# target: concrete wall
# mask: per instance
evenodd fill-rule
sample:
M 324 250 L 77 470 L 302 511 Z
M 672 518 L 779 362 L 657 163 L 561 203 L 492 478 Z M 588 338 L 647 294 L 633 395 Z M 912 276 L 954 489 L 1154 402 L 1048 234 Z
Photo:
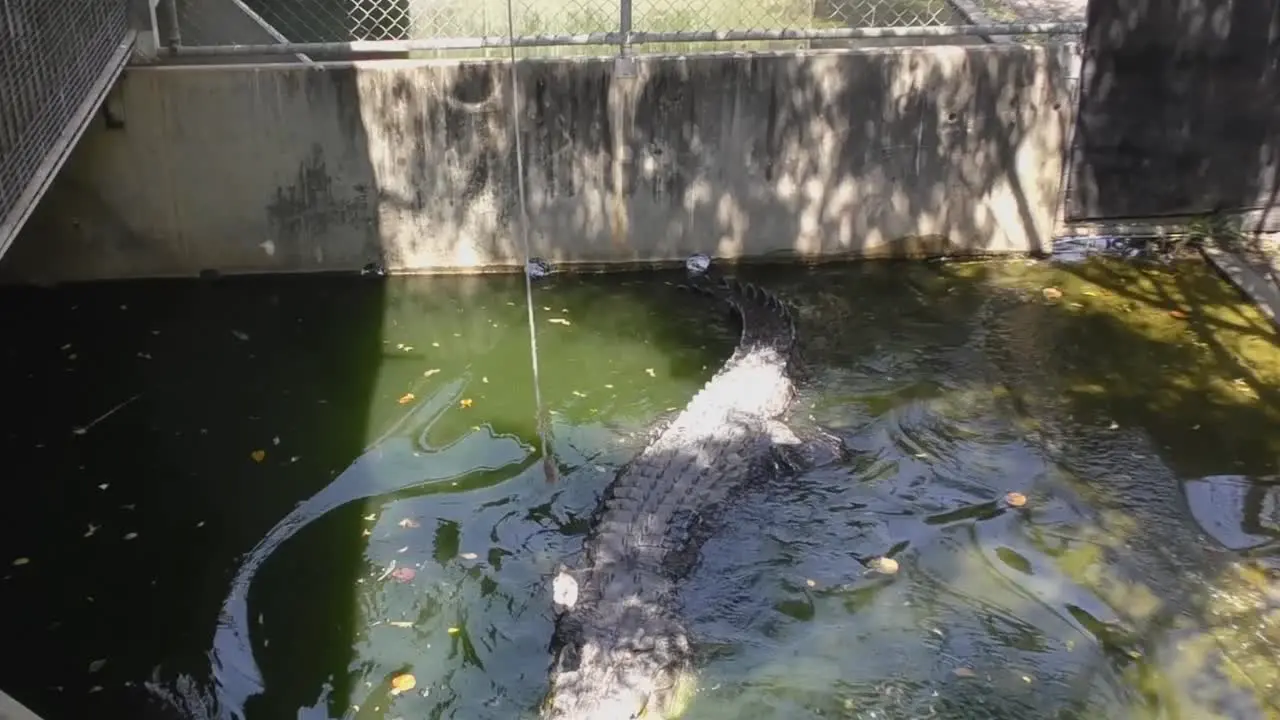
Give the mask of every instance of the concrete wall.
M 1004 45 L 907 48 L 749 56 L 643 57 L 636 60 L 634 77 L 621 77 L 609 59 L 529 61 L 520 66 L 521 130 L 534 252 L 561 264 L 677 260 L 699 250 L 723 257 L 787 254 L 830 257 L 1021 252 L 1047 249 L 1058 215 L 1063 156 L 1071 118 L 1071 53 L 1061 47 Z M 462 270 L 521 264 L 509 77 L 502 63 L 397 61 L 382 63 L 130 69 L 119 88 L 117 127 L 94 127 L 0 269 L 8 280 L 41 281 L 191 274 L 207 268 L 230 272 L 346 270 L 377 260 L 396 270 Z

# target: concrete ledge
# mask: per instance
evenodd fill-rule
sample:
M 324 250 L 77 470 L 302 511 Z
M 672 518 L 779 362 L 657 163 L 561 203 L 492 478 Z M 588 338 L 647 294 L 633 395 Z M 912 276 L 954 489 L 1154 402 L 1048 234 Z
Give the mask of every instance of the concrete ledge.
M 1207 241 L 1202 248 L 1202 253 L 1206 258 L 1227 280 L 1233 284 L 1258 307 L 1260 311 L 1280 327 L 1280 288 L 1266 275 L 1258 271 L 1245 259 L 1239 255 L 1223 248 L 1213 241 Z
M 0 720 L 42 720 L 39 716 L 2 691 L 0 691 Z
M 1051 243 L 1072 109 L 1069 80 L 1073 57 L 1070 47 L 1002 45 L 917 47 L 805 53 L 638 58 L 621 72 L 612 59 L 524 61 L 518 66 L 522 141 L 534 253 L 560 264 L 659 263 L 703 251 L 722 258 L 756 258 L 780 253 L 803 259 L 1047 252 Z M 0 269 L 3 279 L 39 282 L 194 274 L 205 268 L 229 272 L 352 271 L 373 260 L 403 271 L 466 271 L 522 265 L 509 66 L 500 62 L 391 61 L 341 64 L 131 68 L 121 82 L 118 122 L 91 130 Z

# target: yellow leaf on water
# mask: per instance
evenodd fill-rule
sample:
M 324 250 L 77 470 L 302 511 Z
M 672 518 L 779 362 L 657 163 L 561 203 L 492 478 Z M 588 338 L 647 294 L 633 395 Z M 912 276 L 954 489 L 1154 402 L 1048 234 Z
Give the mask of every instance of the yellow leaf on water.
M 459 633 L 460 632 L 460 628 L 456 627 L 451 627 L 446 631 L 451 635 L 455 635 Z
M 460 401 L 460 407 L 465 408 L 470 408 L 473 404 L 473 400 L 469 398 L 465 398 Z
M 403 405 L 412 402 L 416 396 L 412 393 L 407 393 L 398 399 L 398 403 Z
M 564 318 L 549 318 L 547 321 L 551 323 L 559 324 L 567 326 L 571 324 L 569 320 Z
M 265 458 L 266 454 L 264 450 L 254 450 L 250 455 L 251 459 L 259 463 L 263 462 Z
M 424 371 L 423 376 L 425 377 L 429 377 L 440 372 L 442 372 L 439 368 L 431 369 Z
M 645 372 L 651 377 L 656 377 L 655 372 L 653 368 L 646 368 Z
M 898 572 L 899 568 L 899 563 L 892 558 L 884 557 L 879 557 L 872 560 L 869 565 L 872 569 L 885 574 L 894 574 Z
M 1008 492 L 1005 497 L 1007 504 L 1013 507 L 1022 507 L 1026 505 L 1028 500 L 1024 494 L 1017 492 Z
M 416 685 L 416 678 L 411 674 L 406 673 L 394 676 L 391 681 L 392 694 L 399 694 L 413 689 Z

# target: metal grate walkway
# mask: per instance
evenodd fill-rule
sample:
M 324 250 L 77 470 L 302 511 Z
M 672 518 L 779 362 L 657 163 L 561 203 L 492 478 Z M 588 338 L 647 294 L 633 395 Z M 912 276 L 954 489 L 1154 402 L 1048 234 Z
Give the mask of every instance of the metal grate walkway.
M 0 256 L 5 252 L 89 122 L 129 57 L 132 49 L 132 33 L 129 29 L 128 0 L 0 0 Z

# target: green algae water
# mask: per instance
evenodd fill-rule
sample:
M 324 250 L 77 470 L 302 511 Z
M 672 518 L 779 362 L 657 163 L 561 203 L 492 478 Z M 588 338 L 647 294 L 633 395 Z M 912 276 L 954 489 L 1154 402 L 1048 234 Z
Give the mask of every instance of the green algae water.
M 538 451 L 522 278 L 257 278 L 1 290 L 6 420 L 0 443 L 6 500 L 0 534 L 0 687 L 50 720 L 65 718 L 530 718 L 545 688 L 552 620 L 547 586 L 558 562 L 573 560 L 598 494 L 661 417 L 680 409 L 731 352 L 737 329 L 725 310 L 677 289 L 680 273 L 552 277 L 534 287 L 543 396 L 551 414 L 553 482 Z M 852 460 L 758 488 L 729 510 L 680 597 L 703 654 L 688 718 L 1041 718 L 1273 717 L 1280 695 L 1277 558 L 1280 529 L 1280 359 L 1272 326 L 1197 260 L 1167 263 L 1096 258 L 1079 262 L 881 263 L 815 268 L 748 267 L 740 273 L 774 289 L 796 306 L 809 368 L 796 414 L 845 438 Z

